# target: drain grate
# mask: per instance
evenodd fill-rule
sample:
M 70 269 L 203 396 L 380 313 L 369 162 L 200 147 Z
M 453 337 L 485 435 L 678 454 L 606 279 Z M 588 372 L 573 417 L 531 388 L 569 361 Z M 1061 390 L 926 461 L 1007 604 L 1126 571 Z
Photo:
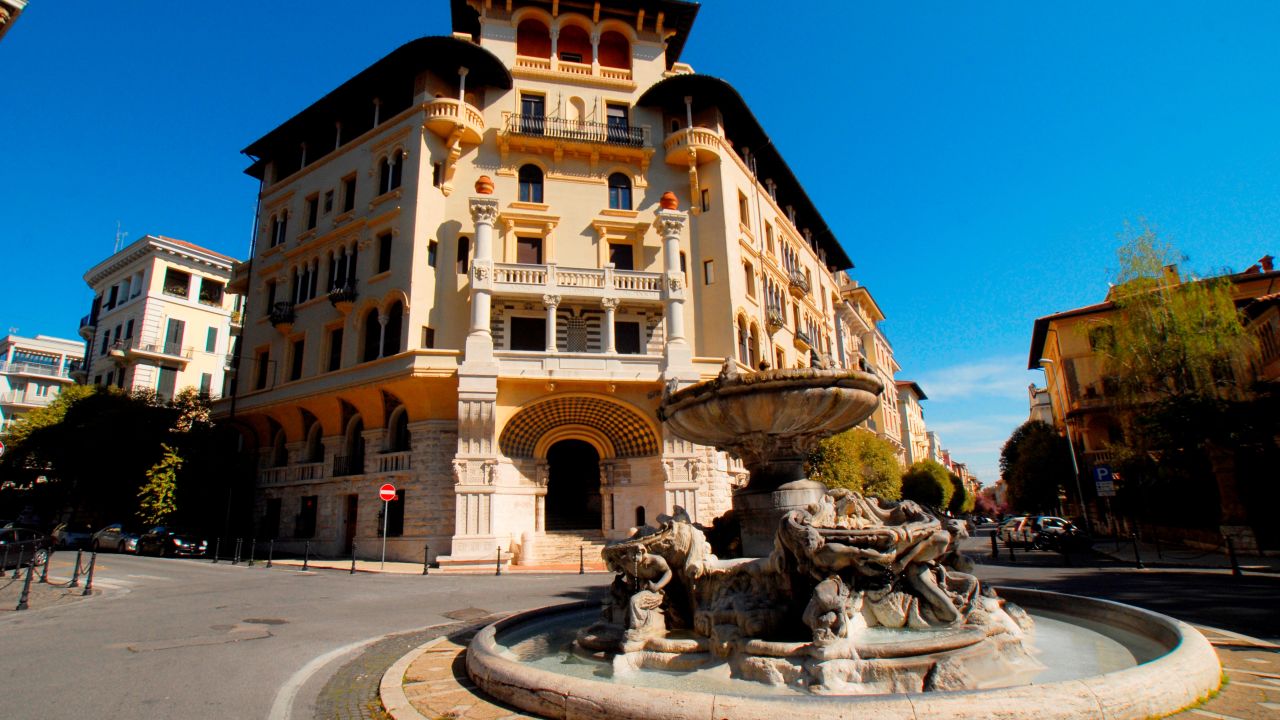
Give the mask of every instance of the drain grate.
M 480 608 L 470 607 L 469 608 L 459 609 L 444 613 L 443 616 L 452 619 L 462 621 L 467 621 L 478 620 L 493 615 L 490 611 Z

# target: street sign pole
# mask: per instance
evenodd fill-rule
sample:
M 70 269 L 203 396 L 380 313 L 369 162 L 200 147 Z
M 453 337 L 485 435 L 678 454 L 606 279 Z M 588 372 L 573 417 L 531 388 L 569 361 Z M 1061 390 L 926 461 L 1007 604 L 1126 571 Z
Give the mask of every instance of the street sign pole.
M 385 570 L 385 554 L 386 548 L 387 526 L 389 505 L 389 501 L 384 500 L 383 520 L 382 539 L 382 545 L 380 569 Z

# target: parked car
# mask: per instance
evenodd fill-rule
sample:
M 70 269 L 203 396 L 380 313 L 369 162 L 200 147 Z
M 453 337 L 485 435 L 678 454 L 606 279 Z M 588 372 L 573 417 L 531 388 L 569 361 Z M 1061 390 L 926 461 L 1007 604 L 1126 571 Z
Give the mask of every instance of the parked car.
M 0 530 L 0 569 L 11 569 L 19 566 L 19 560 L 24 566 L 33 562 L 38 565 L 46 561 L 54 542 L 51 536 L 37 530 L 9 527 Z
M 1086 549 L 1091 545 L 1091 541 L 1086 534 L 1070 521 L 1054 516 L 1015 516 L 1006 520 L 999 529 L 999 539 L 1007 545 L 1033 549 L 1060 551 L 1076 551 Z
M 61 523 L 54 527 L 51 534 L 58 549 L 82 549 L 88 547 L 90 539 L 93 533 L 92 527 L 82 522 L 75 522 L 71 523 Z
M 91 549 L 96 552 L 111 551 L 121 553 L 136 553 L 139 536 L 138 532 L 121 523 L 116 523 L 107 526 L 94 533 L 90 542 Z
M 1028 516 L 1023 515 L 1007 516 L 1002 522 L 997 532 L 998 539 L 1007 545 L 1029 547 L 1032 540 L 1029 527 L 1027 527 Z
M 159 556 L 204 556 L 207 551 L 207 541 L 197 534 L 182 528 L 167 526 L 155 526 L 149 531 L 141 535 L 137 542 L 137 553 L 141 555 L 149 554 Z

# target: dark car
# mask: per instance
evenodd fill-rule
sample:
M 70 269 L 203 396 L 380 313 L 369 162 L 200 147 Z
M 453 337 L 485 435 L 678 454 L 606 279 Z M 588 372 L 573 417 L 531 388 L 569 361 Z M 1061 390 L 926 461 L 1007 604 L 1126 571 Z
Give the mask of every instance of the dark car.
M 182 528 L 167 526 L 157 526 L 140 536 L 137 542 L 137 551 L 139 555 L 174 556 L 204 556 L 207 551 L 207 542 L 197 534 Z
M 7 569 L 18 567 L 20 559 L 23 566 L 31 564 L 33 557 L 36 565 L 44 564 L 55 542 L 51 536 L 38 530 L 11 527 L 0 529 L 0 568 Z
M 90 542 L 91 549 L 96 552 L 111 551 L 121 553 L 136 553 L 139 533 L 135 530 L 121 523 L 116 523 L 107 526 L 94 533 Z

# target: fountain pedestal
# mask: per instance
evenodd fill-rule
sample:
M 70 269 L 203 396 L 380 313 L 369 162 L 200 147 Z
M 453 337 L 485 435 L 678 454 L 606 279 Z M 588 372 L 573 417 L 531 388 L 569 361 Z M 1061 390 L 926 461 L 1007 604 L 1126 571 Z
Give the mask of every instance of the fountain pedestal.
M 804 479 L 784 483 L 775 488 L 754 488 L 750 486 L 736 491 L 733 497 L 733 510 L 739 521 L 743 555 L 747 557 L 766 557 L 773 551 L 775 539 L 781 519 L 789 512 L 803 509 L 812 504 L 820 502 L 826 493 L 826 486 L 819 482 Z

